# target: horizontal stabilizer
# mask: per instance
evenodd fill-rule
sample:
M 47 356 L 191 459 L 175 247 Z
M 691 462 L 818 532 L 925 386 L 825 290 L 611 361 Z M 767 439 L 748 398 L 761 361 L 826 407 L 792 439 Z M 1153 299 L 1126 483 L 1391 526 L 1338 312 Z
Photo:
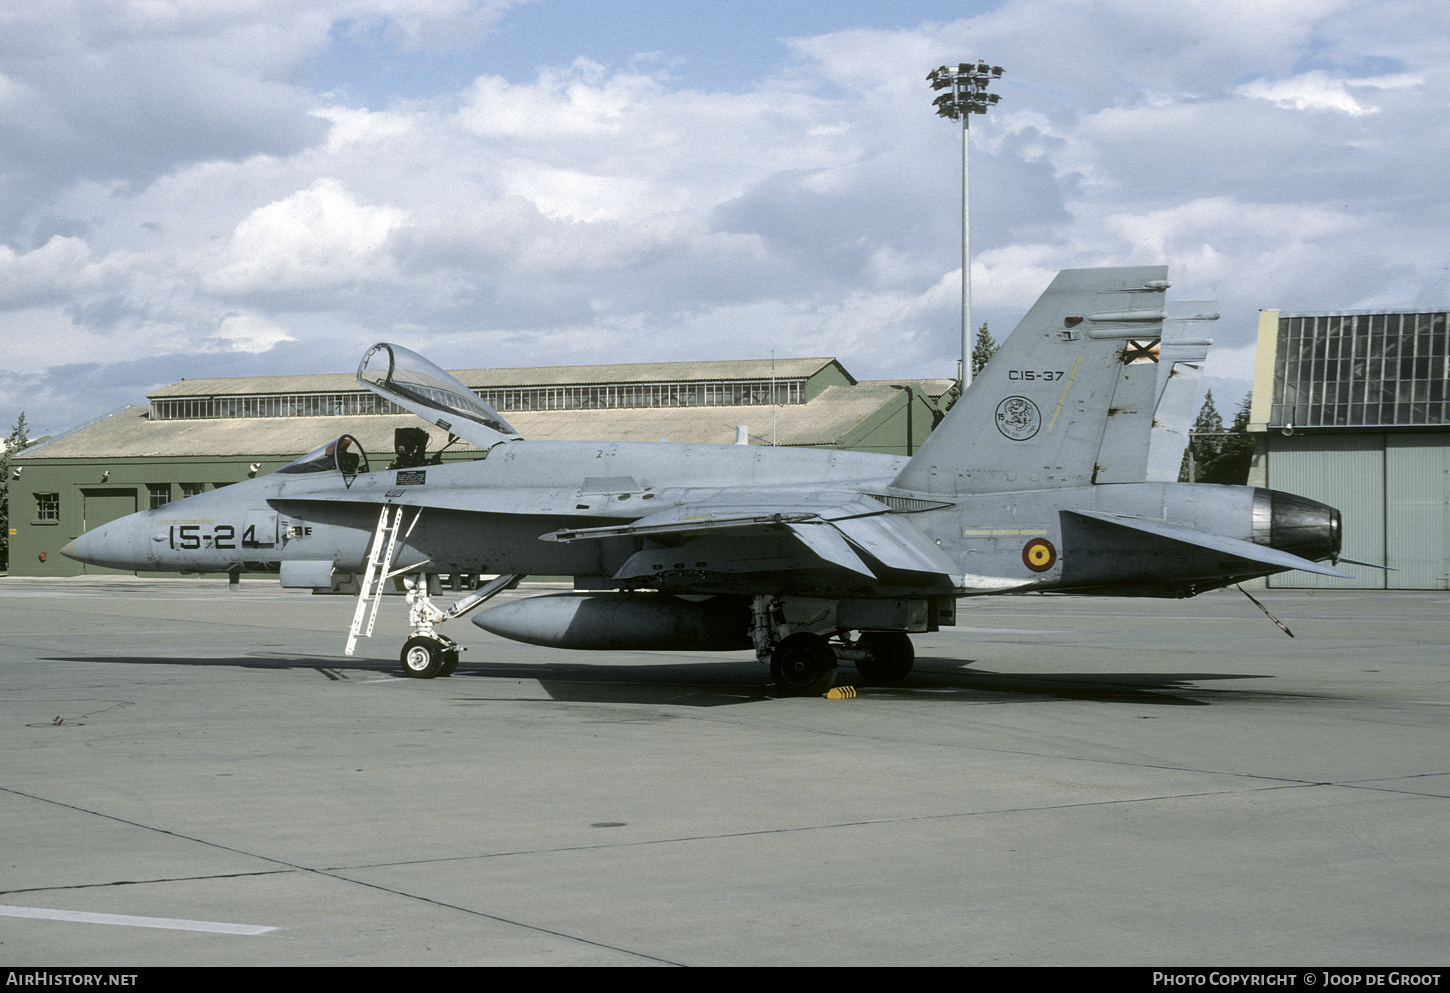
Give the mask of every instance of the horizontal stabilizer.
M 1351 579 L 1354 578 L 1329 567 L 1275 548 L 1225 536 L 1211 534 L 1161 521 L 1084 511 L 1068 511 L 1080 517 L 1141 532 L 1230 555 L 1235 557 L 1285 570 L 1293 569 L 1334 578 Z

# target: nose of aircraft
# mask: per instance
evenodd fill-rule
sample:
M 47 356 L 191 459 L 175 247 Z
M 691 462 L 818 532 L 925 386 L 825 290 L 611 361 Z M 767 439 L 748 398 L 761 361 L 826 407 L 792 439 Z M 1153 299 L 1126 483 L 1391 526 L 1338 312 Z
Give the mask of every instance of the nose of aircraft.
M 65 545 L 61 550 L 62 555 L 89 564 L 131 570 L 145 568 L 148 560 L 148 546 L 151 530 L 149 513 L 141 512 L 107 523 L 85 533 Z

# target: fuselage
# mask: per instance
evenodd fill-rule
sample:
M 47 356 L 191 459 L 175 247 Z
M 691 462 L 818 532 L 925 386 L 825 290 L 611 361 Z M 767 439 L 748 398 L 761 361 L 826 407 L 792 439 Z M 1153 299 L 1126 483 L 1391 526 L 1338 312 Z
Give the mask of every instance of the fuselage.
M 1161 535 L 1136 533 L 1130 543 L 1103 516 L 1131 518 L 1291 551 L 1313 561 L 1338 550 L 1338 513 L 1313 501 L 1249 487 L 1147 483 L 1125 483 L 965 495 L 946 500 L 891 487 L 908 459 L 865 453 L 726 445 L 518 441 L 501 444 L 476 461 L 344 474 L 341 470 L 277 473 L 178 501 L 112 522 L 78 538 L 67 552 L 87 562 L 116 568 L 172 572 L 277 571 L 284 562 L 326 564 L 341 573 L 363 570 L 383 506 L 407 507 L 394 568 L 440 573 L 560 575 L 610 580 L 647 550 L 657 552 L 650 570 L 618 579 L 615 586 L 656 588 L 678 593 L 768 593 L 810 596 L 959 596 L 1015 590 L 1112 592 L 1177 597 L 1278 570 L 1205 548 L 1190 548 Z M 872 560 L 870 576 L 812 556 L 783 525 L 756 531 L 747 558 L 728 532 L 683 540 L 628 536 L 566 542 L 539 540 L 555 531 L 670 517 L 687 518 L 696 506 L 704 513 L 772 513 L 797 508 L 890 516 L 898 529 L 937 548 L 955 567 L 948 579 Z

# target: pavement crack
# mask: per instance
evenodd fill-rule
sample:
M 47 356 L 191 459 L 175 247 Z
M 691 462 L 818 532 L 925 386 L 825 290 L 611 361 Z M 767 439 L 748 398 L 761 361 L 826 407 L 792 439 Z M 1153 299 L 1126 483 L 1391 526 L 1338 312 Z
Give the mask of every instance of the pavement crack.
M 287 868 L 254 872 L 204 874 L 175 877 L 160 877 L 148 879 L 117 880 L 50 886 L 29 887 L 0 890 L 0 897 L 26 893 L 84 890 L 111 887 L 242 878 L 262 876 L 290 874 L 300 870 Z
M 1131 798 L 1002 808 L 827 823 L 608 843 L 540 848 L 412 860 L 329 867 L 328 872 L 355 872 L 360 870 L 502 858 L 716 841 L 737 838 L 778 835 L 1002 815 L 1128 805 L 1219 796 L 1234 796 L 1250 793 L 1338 785 L 1333 783 L 1291 781 L 1246 789 L 1227 789 Z

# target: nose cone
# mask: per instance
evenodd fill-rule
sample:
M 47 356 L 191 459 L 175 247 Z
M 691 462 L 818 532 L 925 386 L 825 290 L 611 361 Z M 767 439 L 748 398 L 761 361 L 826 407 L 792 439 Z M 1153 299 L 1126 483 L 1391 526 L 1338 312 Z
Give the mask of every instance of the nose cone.
M 150 556 L 149 549 L 151 526 L 151 515 L 143 512 L 118 519 L 91 530 L 70 542 L 61 550 L 63 555 L 88 564 L 127 570 L 148 569 Z

